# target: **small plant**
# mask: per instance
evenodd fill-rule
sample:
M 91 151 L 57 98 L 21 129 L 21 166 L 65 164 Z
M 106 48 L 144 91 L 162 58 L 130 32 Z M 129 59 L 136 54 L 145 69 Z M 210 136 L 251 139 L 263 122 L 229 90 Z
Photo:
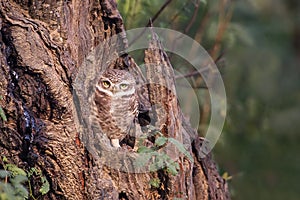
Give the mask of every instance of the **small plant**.
M 0 180 L 4 179 L 4 180 L 0 182 L 0 199 L 3 200 L 7 200 L 14 199 L 19 200 L 28 198 L 28 192 L 24 185 L 27 180 L 28 182 L 28 179 L 25 171 L 19 168 L 15 165 L 8 163 L 6 162 L 8 162 L 6 157 L 3 157 L 2 162 L 3 167 L 4 169 L 0 171 Z
M 150 180 L 149 183 L 151 187 L 155 188 L 159 188 L 161 181 L 160 183 L 160 179 L 156 178 L 154 178 Z
M 31 168 L 27 174 L 28 178 L 30 178 L 34 175 L 39 176 L 42 184 L 39 190 L 39 192 L 42 194 L 40 195 L 44 195 L 48 193 L 50 189 L 50 185 L 48 181 L 44 175 L 42 174 L 41 170 L 35 168 Z M 31 186 L 29 182 L 29 185 L 30 195 L 33 197 L 31 189 Z
M 35 200 L 37 198 L 33 197 L 31 184 L 29 180 L 33 175 L 40 177 L 42 185 L 41 186 L 39 192 L 43 195 L 44 195 L 48 193 L 50 189 L 50 185 L 45 176 L 43 176 L 42 172 L 36 168 L 32 168 L 27 172 L 13 164 L 9 163 L 6 157 L 2 157 L 2 162 L 3 170 L 0 170 L 0 199 L 3 200 L 7 200 L 14 199 L 19 200 L 28 199 L 30 195 L 30 197 Z M 28 184 L 28 189 L 24 186 L 27 182 Z
M 136 167 L 140 168 L 143 167 L 147 166 L 150 171 L 156 171 L 159 169 L 164 169 L 169 173 L 175 176 L 178 174 L 179 166 L 178 162 L 174 161 L 170 158 L 170 156 L 165 153 L 158 151 L 168 142 L 174 144 L 177 149 L 182 153 L 192 162 L 193 162 L 193 158 L 190 154 L 185 148 L 182 143 L 181 143 L 177 140 L 173 138 L 168 138 L 151 126 L 149 126 L 150 134 L 153 134 L 157 136 L 152 147 L 147 147 L 143 145 L 142 144 L 146 137 L 141 137 L 141 139 L 139 143 L 139 147 L 137 151 L 137 152 L 142 155 L 138 157 L 135 162 Z

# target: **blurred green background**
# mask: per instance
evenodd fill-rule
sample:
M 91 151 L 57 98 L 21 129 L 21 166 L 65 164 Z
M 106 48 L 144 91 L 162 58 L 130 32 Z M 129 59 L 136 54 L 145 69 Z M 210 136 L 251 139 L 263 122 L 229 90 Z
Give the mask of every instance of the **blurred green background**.
M 225 125 L 221 137 L 213 151 L 214 156 L 218 163 L 221 175 L 227 172 L 230 177 L 229 181 L 232 199 L 243 200 L 262 199 L 266 200 L 299 199 L 300 179 L 300 136 L 299 132 L 300 124 L 300 0 L 241 0 L 237 1 L 221 0 L 133 0 L 118 0 L 118 7 L 123 17 L 127 30 L 147 25 L 149 18 L 153 18 L 154 26 L 169 28 L 185 33 L 199 42 L 210 54 L 216 60 L 222 74 L 227 93 L 228 111 Z M 202 87 L 197 90 L 206 90 Z M 200 123 L 208 123 L 204 120 Z

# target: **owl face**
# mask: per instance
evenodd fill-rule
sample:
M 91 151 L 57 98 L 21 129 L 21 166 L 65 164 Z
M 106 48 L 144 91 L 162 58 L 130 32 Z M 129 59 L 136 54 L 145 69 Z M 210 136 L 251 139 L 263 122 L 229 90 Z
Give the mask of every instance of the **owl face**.
M 95 88 L 101 92 L 105 93 L 109 96 L 114 97 L 118 97 L 126 95 L 130 95 L 135 93 L 135 80 L 130 73 L 127 72 L 123 70 L 110 69 L 110 70 L 105 71 L 101 76 Z

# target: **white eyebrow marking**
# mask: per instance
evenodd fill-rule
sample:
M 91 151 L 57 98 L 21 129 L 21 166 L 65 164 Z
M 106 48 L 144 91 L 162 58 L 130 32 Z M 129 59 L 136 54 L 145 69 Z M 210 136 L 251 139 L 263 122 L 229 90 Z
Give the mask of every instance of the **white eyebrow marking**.
M 113 93 L 111 91 L 107 90 L 104 89 L 97 84 L 96 87 L 97 90 L 104 93 L 108 94 L 109 96 L 113 96 Z

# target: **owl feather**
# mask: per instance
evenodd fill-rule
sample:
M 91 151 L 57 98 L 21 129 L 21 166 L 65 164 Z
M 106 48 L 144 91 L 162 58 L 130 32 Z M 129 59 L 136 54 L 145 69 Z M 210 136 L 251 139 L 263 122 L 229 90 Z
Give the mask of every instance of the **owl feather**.
M 94 102 L 94 110 L 96 117 L 96 119 L 100 126 L 102 131 L 111 141 L 112 146 L 116 147 L 116 148 L 120 147 L 119 142 L 125 138 L 133 124 L 134 121 L 138 114 L 138 104 L 136 91 L 135 87 L 136 85 L 134 77 L 130 73 L 123 70 L 110 69 L 102 73 L 96 85 L 95 91 Z

